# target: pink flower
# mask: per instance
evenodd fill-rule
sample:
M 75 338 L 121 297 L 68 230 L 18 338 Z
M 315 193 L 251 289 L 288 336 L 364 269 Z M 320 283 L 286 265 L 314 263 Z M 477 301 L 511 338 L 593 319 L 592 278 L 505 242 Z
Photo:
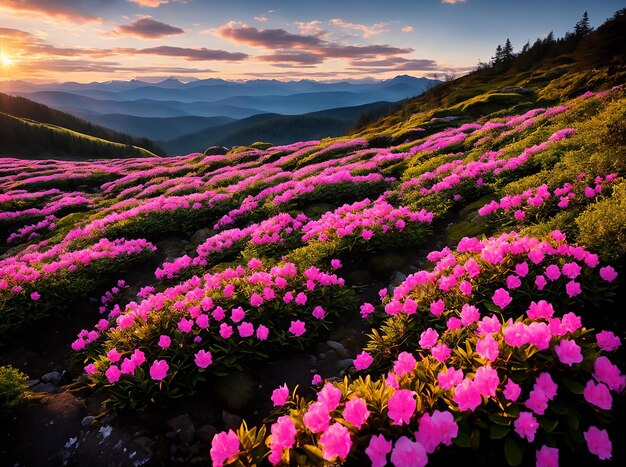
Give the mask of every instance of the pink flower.
M 476 348 L 477 353 L 483 358 L 488 360 L 491 362 L 495 361 L 499 354 L 499 349 L 498 342 L 493 338 L 491 334 L 487 334 L 485 338 L 477 341 Z
M 364 319 L 368 319 L 373 312 L 374 312 L 375 308 L 372 304 L 368 303 L 363 303 L 360 308 L 360 313 L 362 318 Z
M 620 393 L 626 385 L 626 377 L 620 373 L 619 368 L 615 365 L 612 364 L 608 358 L 604 356 L 599 356 L 594 363 L 594 371 L 593 375 L 597 381 L 605 383 L 612 390 Z
M 310 405 L 306 413 L 303 418 L 304 425 L 313 433 L 319 433 L 325 431 L 329 425 L 330 416 L 329 411 L 321 402 L 317 402 Z
M 252 258 L 247 264 L 248 268 L 253 269 L 258 269 L 262 268 L 262 261 L 256 258 Z
M 480 318 L 480 314 L 478 310 L 474 305 L 464 304 L 461 311 L 461 322 L 463 326 L 467 326 L 472 323 L 478 321 Z
M 399 355 L 393 369 L 394 373 L 399 377 L 401 377 L 410 372 L 414 369 L 417 362 L 413 355 L 407 352 L 403 352 L 399 354 Z
M 291 321 L 291 326 L 290 324 L 289 332 L 298 337 L 304 334 L 306 331 L 305 323 L 299 320 L 295 320 L 297 321 Z
M 439 337 L 438 332 L 431 328 L 428 328 L 427 330 L 421 333 L 419 343 L 420 347 L 424 349 L 429 349 L 433 347 L 436 343 Z
M 461 325 L 461 320 L 458 318 L 453 316 L 448 319 L 446 323 L 448 331 L 449 330 L 457 330 L 461 328 L 462 324 Z
M 224 339 L 227 339 L 232 336 L 233 332 L 234 332 L 232 326 L 229 325 L 225 323 L 221 323 L 219 332 L 221 337 Z
M 210 454 L 213 466 L 216 467 L 222 467 L 225 461 L 231 461 L 239 452 L 240 442 L 235 432 L 232 429 L 227 432 L 223 432 L 216 434 L 213 438 L 211 445 Z
M 536 459 L 536 467 L 558 467 L 559 465 L 558 457 L 559 452 L 558 448 L 553 448 L 545 445 L 539 450 L 537 450 Z
M 550 328 L 546 323 L 542 322 L 533 322 L 526 327 L 528 342 L 535 346 L 540 350 L 544 350 L 549 348 L 550 343 L 552 335 Z
M 415 411 L 416 407 L 415 393 L 412 390 L 401 389 L 394 392 L 388 402 L 388 412 L 389 418 L 391 418 L 396 425 L 401 425 L 404 423 L 409 424 L 412 416 Z
M 150 368 L 150 375 L 152 379 L 158 381 L 162 380 L 166 377 L 169 367 L 168 363 L 164 360 L 155 360 Z
M 534 416 L 529 412 L 520 412 L 518 419 L 514 423 L 515 431 L 520 437 L 525 438 L 530 442 L 534 441 L 535 434 L 539 426 L 539 424 Z
M 606 266 L 601 268 L 600 267 L 599 273 L 601 278 L 607 282 L 611 282 L 615 280 L 618 274 L 612 266 Z
M 322 404 L 329 410 L 335 410 L 339 404 L 342 394 L 341 390 L 330 383 L 327 383 L 319 392 L 317 397 L 318 401 Z
M 284 293 L 283 299 L 284 303 L 289 304 L 287 303 L 291 303 L 294 299 L 293 294 L 291 291 Z
M 438 361 L 443 363 L 449 358 L 451 354 L 451 349 L 446 345 L 442 343 L 436 345 L 431 348 L 431 353 L 434 358 Z
M 584 437 L 587 443 L 589 451 L 598 456 L 602 460 L 610 459 L 612 455 L 612 444 L 606 430 L 601 430 L 594 426 L 590 426 L 589 430 L 584 433 Z
M 539 387 L 536 384 L 531 391 L 528 400 L 523 404 L 528 408 L 538 415 L 543 415 L 548 406 L 549 399 L 544 391 Z
M 334 269 L 338 269 L 342 267 L 342 262 L 338 259 L 332 259 L 331 262 L 331 267 Z
M 260 306 L 264 303 L 264 298 L 256 292 L 251 295 L 250 300 L 250 304 L 255 307 L 259 307 Z
M 209 316 L 206 314 L 200 314 L 196 319 L 196 323 L 199 328 L 204 329 L 208 328 L 209 324 Z
M 373 359 L 369 353 L 365 351 L 364 351 L 357 355 L 357 356 L 354 360 L 354 365 L 357 370 L 362 370 L 366 369 L 370 366 L 373 361 Z
M 561 275 L 561 272 L 559 266 L 554 264 L 552 264 L 547 267 L 545 271 L 545 275 L 549 280 L 554 281 L 558 279 Z
M 502 288 L 498 288 L 492 296 L 492 300 L 499 308 L 503 309 L 511 303 L 512 299 L 507 290 Z
M 522 322 L 515 322 L 517 323 L 510 324 L 506 326 L 503 332 L 504 341 L 510 346 L 519 347 L 523 346 L 529 342 L 529 338 L 527 330 L 527 326 Z
M 107 357 L 110 361 L 111 363 L 115 363 L 119 361 L 121 357 L 121 354 L 114 348 L 113 348 L 107 352 Z
M 345 459 L 348 455 L 352 446 L 352 442 L 350 438 L 350 434 L 347 428 L 339 423 L 334 423 L 321 435 L 319 442 L 322 447 L 322 457 L 328 461 L 333 461 L 338 457 L 341 459 Z
M 402 436 L 397 440 L 391 456 L 391 462 L 396 467 L 424 467 L 428 461 L 427 453 L 423 446 L 419 443 L 410 441 L 406 436 Z
M 237 327 L 239 335 L 244 338 L 252 336 L 254 333 L 254 327 L 252 323 L 247 322 L 243 322 Z
M 365 451 L 367 455 L 372 463 L 372 467 L 385 467 L 387 464 L 387 455 L 392 451 L 392 441 L 387 441 L 383 435 L 376 435 L 371 438 L 368 446 Z
M 322 383 L 323 381 L 320 375 L 319 374 L 315 374 L 312 379 L 311 385 L 317 385 Z
M 362 234 L 362 238 L 368 241 L 372 238 L 373 235 L 373 231 L 368 229 L 363 229 Z
M 496 370 L 489 365 L 485 366 L 479 367 L 475 374 L 473 384 L 480 392 L 484 397 L 493 397 L 496 395 L 496 391 L 499 384 L 499 378 Z
M 195 358 L 194 360 L 196 364 L 199 368 L 206 368 L 213 363 L 212 360 L 212 356 L 210 352 L 204 350 L 200 350 L 195 354 Z
M 482 402 L 482 397 L 480 391 L 475 385 L 473 381 L 466 377 L 460 384 L 456 386 L 454 393 L 453 401 L 456 403 L 461 411 L 469 410 L 474 411 Z
M 504 395 L 506 399 L 512 402 L 516 402 L 519 397 L 521 393 L 521 387 L 517 384 L 511 379 L 509 379 L 503 391 L 503 395 Z
M 522 210 L 519 209 L 514 212 L 514 218 L 518 220 L 522 220 L 526 217 L 526 213 Z
M 532 301 L 528 310 L 527 309 L 527 314 L 529 318 L 534 320 L 539 319 L 547 319 L 552 317 L 554 313 L 553 306 L 545 300 L 541 300 L 537 303 Z
M 454 420 L 453 414 L 447 411 L 443 412 L 435 410 L 432 415 L 425 413 L 420 420 L 419 425 L 419 430 L 415 435 L 417 440 L 425 449 L 428 454 L 433 453 L 440 443 L 449 446 L 454 438 L 458 435 L 458 426 Z
M 280 463 L 284 450 L 290 448 L 294 445 L 297 432 L 297 430 L 293 421 L 287 414 L 278 418 L 276 422 L 271 427 L 271 435 L 269 445 L 270 445 L 271 453 L 269 457 L 270 462 L 274 465 Z
M 233 308 L 231 312 L 231 320 L 236 323 L 244 319 L 245 317 L 245 312 L 242 307 L 236 307 L 238 308 Z
M 256 331 L 256 336 L 258 339 L 262 341 L 266 340 L 269 334 L 269 330 L 266 326 L 262 325 L 259 325 Z
M 506 284 L 508 289 L 515 289 L 520 287 L 521 285 L 521 281 L 518 276 L 514 275 L 508 275 L 506 279 Z
M 438 300 L 430 304 L 430 312 L 434 315 L 438 317 L 439 316 L 443 313 L 445 305 L 444 301 L 441 299 Z
M 515 265 L 515 272 L 518 276 L 523 277 L 527 275 L 529 271 L 529 267 L 527 263 L 526 262 L 522 262 Z
M 612 351 L 617 349 L 621 344 L 620 338 L 616 336 L 613 332 L 609 331 L 602 331 L 596 334 L 596 339 L 599 347 L 603 350 L 608 351 Z
M 566 263 L 562 266 L 562 270 L 563 274 L 571 279 L 574 279 L 579 276 L 581 271 L 581 267 L 575 262 L 569 262 L 571 263 Z
M 583 361 L 583 357 L 581 352 L 581 348 L 575 341 L 563 339 L 559 344 L 555 345 L 554 349 L 560 361 L 564 364 L 571 366 L 575 363 L 579 363 Z
M 323 320 L 326 315 L 326 313 L 324 309 L 320 306 L 317 306 L 313 309 L 312 314 L 312 315 L 317 319 Z
M 194 321 L 190 319 L 184 318 L 182 318 L 178 323 L 177 325 L 178 329 L 184 333 L 189 333 L 194 325 Z
M 439 385 L 442 389 L 447 390 L 459 384 L 463 381 L 463 372 L 460 368 L 458 370 L 453 367 L 449 367 L 446 372 L 440 372 L 437 376 L 437 380 Z
M 289 396 L 289 390 L 286 383 L 280 386 L 272 392 L 271 399 L 274 406 L 283 406 L 286 402 Z
M 116 365 L 112 365 L 106 370 L 105 375 L 110 383 L 112 384 L 118 382 L 121 375 L 121 371 Z
M 30 294 L 30 298 L 34 301 L 36 301 L 40 299 L 41 297 L 41 295 L 37 292 L 35 291 Z
M 361 426 L 366 422 L 370 414 L 367 408 L 366 402 L 356 396 L 346 403 L 345 408 L 343 414 L 343 418 L 350 423 L 360 430 Z
M 464 279 L 459 285 L 459 289 L 461 293 L 467 296 L 471 295 L 472 293 L 472 284 Z
M 305 293 L 303 292 L 301 292 L 297 294 L 295 301 L 295 303 L 302 306 L 302 305 L 306 304 L 307 300 L 307 297 Z
M 582 292 L 581 289 L 580 283 L 573 281 L 569 281 L 566 285 L 566 292 L 570 298 L 578 295 Z
M 612 397 L 609 390 L 607 386 L 602 383 L 595 384 L 591 379 L 587 384 L 583 392 L 584 397 L 586 401 L 602 409 L 606 410 L 610 410 L 612 405 Z
M 543 290 L 547 284 L 547 282 L 544 276 L 542 275 L 538 275 L 535 279 L 535 285 L 537 286 L 538 290 Z

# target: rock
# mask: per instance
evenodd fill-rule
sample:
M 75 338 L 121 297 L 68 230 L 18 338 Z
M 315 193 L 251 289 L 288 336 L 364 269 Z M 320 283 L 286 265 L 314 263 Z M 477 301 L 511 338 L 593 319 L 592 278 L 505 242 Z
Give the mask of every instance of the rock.
M 233 409 L 238 410 L 243 409 L 251 403 L 257 391 L 258 384 L 249 373 L 241 371 L 242 372 L 235 372 L 216 380 L 216 391 L 220 398 Z
M 242 418 L 239 416 L 230 413 L 226 411 L 222 411 L 222 419 L 225 425 L 225 429 L 231 429 L 235 430 L 238 429 L 242 422 Z
M 53 385 L 57 385 L 61 382 L 62 375 L 60 372 L 56 371 L 52 371 L 42 376 L 41 379 L 44 383 L 52 383 Z
M 199 441 L 205 444 L 209 446 L 213 438 L 217 432 L 217 429 L 211 425 L 204 425 L 197 430 L 196 435 Z
M 31 388 L 34 386 L 35 386 L 41 382 L 39 379 L 33 379 L 31 380 L 27 380 L 25 384 L 30 388 Z
M 319 353 L 317 358 L 319 359 L 317 360 L 324 360 L 326 358 L 326 354 L 324 352 L 320 352 L 322 353 Z
M 224 155 L 228 153 L 228 148 L 221 146 L 211 146 L 204 151 L 204 155 Z
M 316 357 L 313 355 L 307 355 L 306 357 L 309 365 L 315 365 L 317 361 Z
M 396 271 L 393 276 L 388 288 L 389 293 L 392 294 L 396 287 L 403 283 L 405 279 L 406 281 L 407 276 L 404 274 L 398 271 Z
M 350 273 L 346 278 L 347 283 L 351 285 L 357 285 L 357 286 L 370 284 L 371 280 L 371 274 L 366 270 L 355 270 Z
M 340 343 L 335 341 L 330 340 L 325 343 L 330 347 L 342 358 L 346 358 L 350 357 L 349 351 L 345 348 L 343 344 Z
M 40 383 L 32 387 L 32 391 L 40 393 L 58 393 L 59 391 L 58 387 L 51 383 Z
M 343 359 L 338 361 L 337 363 L 337 367 L 341 369 L 346 369 L 352 366 L 353 364 L 353 359 L 347 358 L 349 359 Z
M 194 244 L 195 245 L 199 245 L 201 244 L 211 236 L 211 229 L 207 228 L 203 228 L 196 231 L 190 238 L 190 243 Z
M 166 422 L 168 428 L 177 434 L 179 441 L 185 444 L 190 444 L 193 442 L 195 435 L 195 428 L 191 419 L 186 413 L 177 417 L 171 419 Z
M 81 424 L 82 427 L 87 427 L 95 423 L 96 420 L 94 416 L 87 416 L 82 419 Z
M 369 272 L 376 278 L 382 280 L 387 280 L 392 274 L 405 266 L 408 260 L 407 255 L 403 255 L 393 252 L 388 253 L 384 253 L 373 255 L 369 258 L 368 265 Z
M 329 211 L 335 210 L 337 206 L 327 203 L 323 203 L 313 203 L 307 206 L 304 210 L 304 214 L 311 218 L 315 218 L 319 217 Z

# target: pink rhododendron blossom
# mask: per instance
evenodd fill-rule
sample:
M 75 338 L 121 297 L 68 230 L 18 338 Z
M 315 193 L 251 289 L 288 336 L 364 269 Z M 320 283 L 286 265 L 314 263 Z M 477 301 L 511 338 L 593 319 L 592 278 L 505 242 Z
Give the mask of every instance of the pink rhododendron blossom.
M 331 262 L 331 267 L 334 269 L 338 269 L 342 267 L 342 262 L 338 259 L 332 259 Z
M 460 368 L 458 370 L 453 367 L 449 367 L 445 372 L 443 371 L 439 372 L 437 376 L 437 380 L 439 385 L 442 389 L 447 390 L 459 384 L 463 381 L 463 372 Z
M 107 357 L 111 363 L 115 363 L 119 361 L 121 358 L 121 354 L 114 348 L 107 352 Z
M 434 315 L 438 317 L 439 316 L 443 313 L 445 305 L 443 300 L 440 299 L 430 304 L 430 312 Z
M 272 392 L 271 399 L 273 403 L 273 406 L 283 406 L 286 402 L 289 396 L 289 390 L 286 383 L 280 386 Z
M 596 334 L 596 340 L 598 345 L 602 350 L 609 351 L 613 351 L 617 349 L 621 344 L 620 338 L 616 336 L 613 332 L 609 331 L 602 331 Z
M 322 383 L 323 381 L 320 375 L 319 374 L 315 374 L 312 379 L 311 385 L 317 385 Z
M 358 429 L 366 422 L 370 414 L 367 408 L 367 405 L 364 400 L 358 397 L 354 397 L 346 403 L 343 413 L 343 418 L 347 421 L 353 425 Z
M 317 398 L 318 402 L 322 404 L 329 410 L 335 410 L 339 404 L 341 399 L 342 394 L 341 390 L 330 383 L 327 383 L 319 392 Z
M 34 301 L 36 301 L 40 299 L 41 297 L 41 295 L 37 292 L 35 291 L 30 294 L 30 298 Z
M 304 425 L 313 433 L 320 433 L 324 431 L 328 428 L 330 419 L 329 411 L 321 402 L 317 402 L 310 405 L 306 413 L 303 418 Z
M 106 370 L 105 375 L 110 384 L 118 382 L 120 377 L 122 373 L 119 368 L 115 365 L 112 365 Z
M 548 265 L 545 271 L 545 275 L 549 280 L 554 281 L 558 279 L 561 275 L 561 272 L 559 266 L 555 264 Z
M 530 308 L 526 311 L 529 318 L 534 320 L 539 319 L 547 319 L 552 317 L 554 313 L 553 306 L 545 300 L 541 300 L 538 302 L 531 301 Z
M 357 370 L 362 370 L 366 369 L 370 366 L 373 361 L 373 358 L 368 352 L 364 351 L 357 355 L 357 356 L 354 360 L 354 365 Z
M 535 279 L 535 286 L 536 284 L 538 290 L 543 290 L 547 284 L 547 282 L 544 276 L 542 275 L 537 275 Z
M 455 387 L 453 400 L 458 406 L 461 411 L 469 410 L 474 411 L 482 402 L 482 397 L 479 389 L 475 386 L 473 381 L 466 377 L 460 384 Z
M 258 339 L 262 341 L 266 340 L 269 334 L 269 330 L 266 326 L 262 325 L 259 325 L 256 331 L 256 336 Z
M 333 423 L 321 436 L 319 442 L 322 447 L 322 457 L 328 461 L 334 461 L 336 458 L 345 459 L 348 455 L 352 446 L 352 442 L 350 438 L 350 433 L 346 427 L 339 423 Z
M 164 360 L 155 360 L 151 366 L 149 371 L 152 379 L 158 381 L 163 380 L 167 375 L 169 368 L 168 363 Z
M 477 321 L 480 319 L 480 314 L 478 310 L 474 305 L 464 304 L 461 311 L 461 322 L 463 326 L 468 326 L 468 325 Z
M 545 445 L 540 449 L 536 451 L 536 467 L 559 467 L 559 451 L 557 448 L 553 448 Z
M 227 339 L 231 337 L 234 331 L 233 330 L 232 326 L 229 325 L 225 323 L 221 323 L 219 332 L 221 337 L 224 339 Z
M 512 402 L 516 402 L 519 397 L 521 393 L 521 387 L 511 379 L 509 379 L 503 391 L 505 398 Z
M 271 435 L 269 445 L 271 452 L 269 459 L 273 465 L 277 465 L 281 461 L 284 450 L 289 449 L 294 445 L 297 433 L 297 430 L 293 421 L 289 416 L 285 415 L 278 418 L 276 422 L 271 427 Z
M 305 323 L 299 320 L 295 320 L 297 321 L 291 321 L 291 324 L 289 328 L 289 332 L 297 337 L 303 335 L 306 331 Z
M 368 446 L 365 450 L 366 455 L 368 456 L 372 464 L 372 467 L 385 467 L 387 464 L 387 457 L 392 449 L 392 441 L 387 441 L 383 435 L 376 435 L 371 438 Z
M 593 375 L 596 380 L 605 384 L 614 391 L 621 392 L 626 386 L 626 376 L 622 375 L 618 367 L 612 364 L 608 358 L 604 356 L 599 356 L 594 363 L 594 371 Z
M 254 327 L 252 323 L 246 322 L 242 322 L 237 328 L 239 335 L 244 338 L 254 335 Z
M 391 455 L 391 462 L 396 467 L 422 467 L 426 466 L 428 459 L 425 448 L 418 442 L 410 441 L 406 436 L 402 436 L 396 441 L 395 446 Z
M 483 358 L 488 360 L 491 362 L 495 361 L 499 354 L 499 346 L 497 341 L 493 338 L 491 334 L 487 334 L 485 338 L 478 340 L 476 344 L 476 350 L 479 355 Z
M 601 278 L 606 281 L 609 282 L 613 282 L 616 278 L 618 274 L 612 266 L 607 266 L 600 268 L 599 273 Z
M 512 299 L 507 290 L 500 288 L 495 291 L 492 297 L 492 301 L 500 308 L 503 309 L 511 303 Z
M 563 339 L 559 344 L 555 345 L 554 349 L 561 363 L 571 366 L 582 362 L 583 358 L 581 351 L 581 347 L 572 340 Z
M 506 285 L 508 289 L 515 289 L 520 287 L 521 285 L 521 281 L 519 277 L 515 275 L 508 275 L 506 279 Z
M 579 282 L 573 281 L 569 281 L 566 285 L 566 292 L 569 297 L 573 297 L 578 295 L 582 293 L 581 287 Z
M 461 293 L 467 296 L 471 295 L 472 293 L 472 284 L 464 279 L 459 285 L 459 289 Z
M 407 352 L 401 352 L 398 356 L 393 368 L 394 373 L 399 377 L 401 377 L 408 373 L 413 371 L 417 362 L 413 355 Z
M 586 401 L 602 409 L 606 410 L 610 410 L 612 405 L 612 397 L 609 390 L 607 386 L 602 383 L 595 384 L 592 379 L 587 383 L 584 389 L 583 394 Z
M 213 363 L 212 360 L 212 356 L 210 352 L 200 349 L 195 355 L 194 361 L 199 368 L 206 368 Z
M 458 435 L 458 425 L 454 420 L 454 416 L 448 411 L 443 412 L 435 410 L 432 415 L 425 413 L 420 420 L 418 432 L 415 434 L 417 442 L 421 444 L 429 454 L 433 453 L 440 443 L 449 446 L 454 438 Z
M 473 384 L 484 397 L 494 397 L 499 383 L 498 371 L 489 365 L 478 367 L 475 374 Z
M 303 292 L 299 292 L 301 293 L 298 293 L 295 299 L 295 303 L 302 306 L 303 305 L 305 305 L 307 301 L 307 297 L 305 293 Z
M 401 389 L 395 391 L 388 402 L 388 416 L 396 425 L 409 424 L 412 416 L 415 411 L 416 407 L 415 393 L 412 390 Z
M 431 348 L 431 353 L 434 358 L 438 361 L 443 363 L 450 357 L 451 353 L 451 349 L 446 345 L 442 343 L 436 345 Z
M 424 349 L 429 349 L 435 345 L 440 335 L 432 328 L 428 328 L 427 330 L 421 333 L 419 343 L 420 347 Z
M 594 426 L 590 426 L 590 428 L 585 432 L 583 434 L 588 446 L 589 451 L 597 456 L 602 460 L 611 459 L 612 455 L 612 444 L 606 430 L 601 430 Z
M 525 412 L 521 411 L 517 419 L 514 423 L 515 432 L 522 438 L 526 438 L 529 442 L 533 442 L 535 437 L 536 432 L 539 427 L 539 424 L 534 416 L 529 412 Z
M 363 303 L 360 307 L 360 313 L 362 318 L 367 319 L 370 317 L 373 312 L 374 312 L 375 308 L 372 304 L 368 303 Z
M 211 445 L 210 454 L 213 466 L 216 467 L 222 467 L 225 461 L 229 461 L 235 457 L 239 453 L 240 443 L 236 433 L 231 430 L 227 432 L 223 432 L 216 434 L 213 438 Z

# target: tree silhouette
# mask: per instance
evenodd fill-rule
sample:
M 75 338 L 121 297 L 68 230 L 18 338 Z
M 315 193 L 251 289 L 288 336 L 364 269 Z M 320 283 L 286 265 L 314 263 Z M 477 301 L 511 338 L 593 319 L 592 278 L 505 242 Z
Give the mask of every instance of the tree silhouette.
M 581 19 L 576 24 L 574 27 L 574 34 L 578 37 L 583 37 L 588 35 L 594 29 L 590 25 L 587 11 L 585 11 Z

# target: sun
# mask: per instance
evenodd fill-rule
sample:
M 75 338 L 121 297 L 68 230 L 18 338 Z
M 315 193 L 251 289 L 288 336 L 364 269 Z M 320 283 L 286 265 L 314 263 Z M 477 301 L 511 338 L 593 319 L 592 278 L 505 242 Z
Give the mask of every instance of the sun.
M 13 64 L 13 60 L 9 57 L 5 55 L 0 55 L 0 62 L 3 66 L 7 67 Z

